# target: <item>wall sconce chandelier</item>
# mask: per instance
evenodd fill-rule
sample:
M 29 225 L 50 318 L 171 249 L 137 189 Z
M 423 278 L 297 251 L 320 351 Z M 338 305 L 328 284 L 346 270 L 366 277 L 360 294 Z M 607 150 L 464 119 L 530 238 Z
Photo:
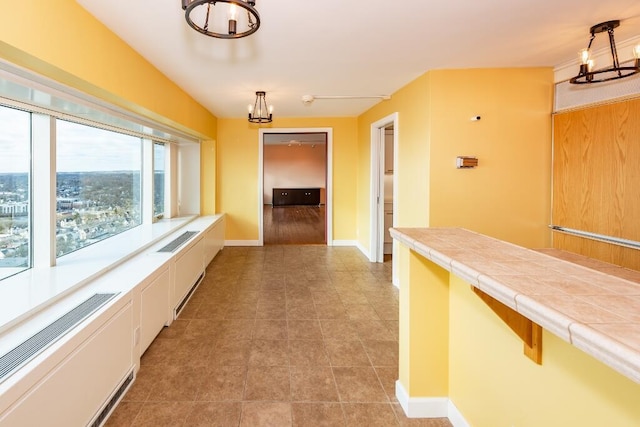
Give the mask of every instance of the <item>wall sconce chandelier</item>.
M 614 36 L 614 29 L 620 25 L 620 20 L 612 20 L 595 25 L 591 27 L 590 32 L 591 36 L 589 42 L 588 47 L 580 51 L 580 59 L 581 63 L 578 75 L 570 79 L 570 83 L 575 84 L 583 84 L 603 82 L 619 79 L 633 75 L 640 72 L 640 45 L 635 46 L 634 51 L 634 61 L 632 66 L 620 66 Z M 591 46 L 596 34 L 607 32 L 609 37 L 609 42 L 612 59 L 612 66 L 594 71 L 594 62 L 591 56 Z
M 202 34 L 215 38 L 230 39 L 242 38 L 250 35 L 257 31 L 260 25 L 260 17 L 255 7 L 255 0 L 182 0 L 182 9 L 185 10 L 185 16 L 186 20 L 191 27 Z M 246 19 L 239 13 L 243 10 L 246 11 Z
M 248 121 L 252 123 L 268 123 L 272 122 L 272 118 L 273 106 L 271 105 L 267 106 L 266 97 L 266 92 L 262 91 L 257 91 L 255 101 L 253 105 L 248 105 Z

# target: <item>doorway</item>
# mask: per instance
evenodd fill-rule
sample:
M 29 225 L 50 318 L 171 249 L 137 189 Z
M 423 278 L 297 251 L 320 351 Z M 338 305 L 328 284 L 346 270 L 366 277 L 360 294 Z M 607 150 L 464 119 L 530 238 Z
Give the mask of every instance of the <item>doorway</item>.
M 259 129 L 259 178 L 260 208 L 259 245 L 288 244 L 314 244 L 331 245 L 331 144 L 332 140 L 331 129 L 321 128 L 302 129 L 294 128 L 284 129 Z
M 397 257 L 392 256 L 396 245 L 392 240 L 389 234 L 388 229 L 397 225 L 397 180 L 398 130 L 398 114 L 394 113 L 376 122 L 371 125 L 371 195 L 370 221 L 371 229 L 370 262 L 385 262 L 391 259 L 392 267 L 392 279 L 394 284 L 398 286 L 397 267 Z

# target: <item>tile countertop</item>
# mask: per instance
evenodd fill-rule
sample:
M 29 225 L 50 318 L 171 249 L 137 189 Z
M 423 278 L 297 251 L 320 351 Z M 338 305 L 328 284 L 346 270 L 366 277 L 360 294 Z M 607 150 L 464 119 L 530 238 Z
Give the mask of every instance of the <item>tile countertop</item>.
M 460 228 L 393 228 L 390 235 L 402 244 L 454 274 L 568 342 L 634 381 L 640 384 L 640 282 L 640 274 L 594 260 L 592 266 L 587 262 L 575 263 L 579 261 L 552 250 L 535 250 L 522 247 Z

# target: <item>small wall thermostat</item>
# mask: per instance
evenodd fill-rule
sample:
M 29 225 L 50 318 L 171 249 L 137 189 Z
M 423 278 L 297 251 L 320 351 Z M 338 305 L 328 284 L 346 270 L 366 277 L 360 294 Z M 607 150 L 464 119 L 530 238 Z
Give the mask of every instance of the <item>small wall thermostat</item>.
M 463 168 L 476 168 L 478 165 L 478 159 L 477 157 L 467 156 L 458 156 L 456 159 L 456 166 L 458 169 Z

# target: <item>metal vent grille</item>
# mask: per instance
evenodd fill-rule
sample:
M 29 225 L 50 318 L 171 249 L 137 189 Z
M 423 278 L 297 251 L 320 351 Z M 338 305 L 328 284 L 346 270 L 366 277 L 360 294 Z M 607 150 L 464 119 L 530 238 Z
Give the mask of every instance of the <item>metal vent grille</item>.
M 63 336 L 79 323 L 88 317 L 114 297 L 117 293 L 109 293 L 105 294 L 95 294 L 44 328 L 1 357 L 0 358 L 0 383 L 11 373 L 26 363 Z
M 556 84 L 554 112 L 560 112 L 586 106 L 600 104 L 619 99 L 634 97 L 640 95 L 640 74 L 634 76 L 609 82 L 583 85 L 577 85 L 571 84 L 567 81 Z
M 177 318 L 186 304 L 201 282 L 204 277 L 204 273 L 202 273 L 195 282 L 187 294 L 176 308 L 175 311 L 175 316 L 173 317 Z
M 126 391 L 134 378 L 134 373 L 132 370 L 120 386 L 116 392 L 107 403 L 100 413 L 99 413 L 94 422 L 90 424 L 90 427 L 98 427 L 102 425 L 105 420 L 109 415 L 114 408 L 118 403 L 120 398 Z
M 188 241 L 198 233 L 195 231 L 186 231 L 168 244 L 157 251 L 158 252 L 173 252 Z

